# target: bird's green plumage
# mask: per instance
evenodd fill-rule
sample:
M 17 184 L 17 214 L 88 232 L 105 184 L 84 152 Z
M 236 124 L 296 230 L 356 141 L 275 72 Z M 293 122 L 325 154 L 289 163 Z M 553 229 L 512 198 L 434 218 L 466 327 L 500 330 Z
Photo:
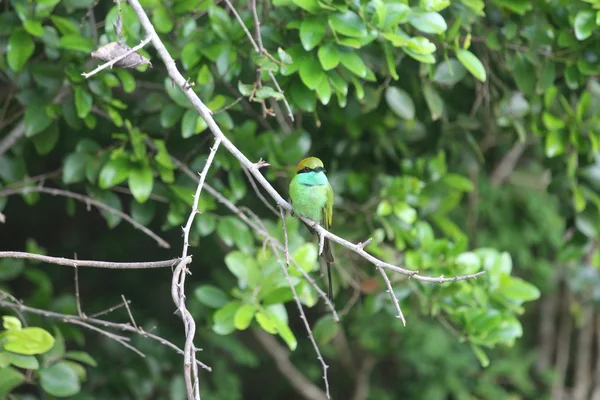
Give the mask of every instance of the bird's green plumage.
M 301 161 L 297 167 L 297 173 L 290 183 L 289 192 L 294 212 L 299 215 L 321 224 L 328 231 L 332 223 L 334 198 L 333 195 L 333 190 L 327 178 L 322 162 L 317 158 L 311 157 Z M 330 246 L 328 240 L 325 239 L 322 256 L 327 263 L 329 279 L 329 296 L 332 297 L 331 278 L 330 264 L 334 261 Z

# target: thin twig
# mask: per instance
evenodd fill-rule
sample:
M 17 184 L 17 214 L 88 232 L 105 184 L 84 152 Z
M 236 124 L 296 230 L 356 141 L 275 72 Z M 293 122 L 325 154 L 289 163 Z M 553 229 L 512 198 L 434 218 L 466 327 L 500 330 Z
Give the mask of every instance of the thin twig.
M 79 325 L 95 331 L 106 336 L 111 339 L 116 341 L 125 347 L 133 351 L 142 357 L 146 358 L 145 354 L 127 342 L 129 338 L 114 334 L 110 332 L 104 330 L 80 320 L 70 320 L 68 321 L 64 321 L 75 325 Z
M 79 282 L 78 275 L 78 268 L 76 262 L 74 265 L 74 274 L 75 286 L 76 302 L 78 314 L 81 318 L 85 319 L 85 315 L 82 311 L 81 303 L 80 298 Z M 76 255 L 75 257 L 75 261 L 77 261 Z
M 137 330 L 139 330 L 138 326 L 136 323 L 129 306 L 128 303 L 130 302 L 128 302 L 123 294 L 121 294 L 121 297 L 123 301 L 123 303 L 127 310 L 130 320 L 132 324 L 135 328 Z
M 310 340 L 317 355 L 317 358 L 321 363 L 323 371 L 323 378 L 325 385 L 325 390 L 327 399 L 330 399 L 329 384 L 327 376 L 327 369 L 330 367 L 325 363 L 318 346 L 315 340 L 310 326 L 308 322 L 301 303 L 289 274 L 288 270 L 290 263 L 290 259 L 288 245 L 288 236 L 284 210 L 282 208 L 280 212 L 283 226 L 284 242 L 285 266 L 281 264 L 281 268 L 287 280 L 300 314 L 300 317 L 304 324 Z
M 398 314 L 395 318 L 400 318 L 404 326 L 406 326 L 406 321 L 400 307 L 399 302 L 395 294 L 390 281 L 385 270 L 381 267 L 377 267 L 378 270 L 381 274 L 387 287 L 387 290 L 391 297 L 394 305 Z
M 87 79 L 92 76 L 96 74 L 102 70 L 112 66 L 123 59 L 132 54 L 143 47 L 151 41 L 151 37 L 146 37 L 141 43 L 132 48 L 115 58 L 99 66 L 91 72 L 87 73 L 81 73 L 82 76 Z
M 92 314 L 90 317 L 93 318 L 101 316 L 109 313 L 118 309 L 122 307 L 124 307 L 125 304 L 124 303 L 120 303 L 116 305 L 104 310 L 97 313 Z
M 139 335 L 153 340 L 174 350 L 180 354 L 183 354 L 183 351 L 173 343 L 159 336 L 146 332 L 142 329 L 137 330 L 128 323 L 116 323 L 95 318 L 88 317 L 84 320 L 88 324 L 98 325 L 113 329 L 135 333 Z M 79 316 L 75 315 L 58 313 L 26 306 L 13 297 L 9 295 L 13 302 L 11 302 L 0 299 L 0 307 L 5 307 L 13 310 L 16 312 L 24 312 L 43 316 L 47 318 L 52 318 L 60 320 L 66 323 L 72 323 L 72 321 L 79 321 L 83 322 Z M 211 368 L 202 363 L 197 360 L 197 365 L 211 372 Z M 8 295 L 6 292 L 0 291 L 4 295 Z M 83 325 L 87 328 L 89 326 Z
M 43 186 L 36 186 L 34 187 L 24 187 L 12 189 L 6 189 L 0 192 L 0 197 L 5 197 L 18 194 L 26 194 L 38 192 L 50 194 L 54 196 L 61 196 L 74 199 L 84 203 L 89 206 L 91 205 L 99 209 L 101 209 L 118 216 L 122 218 L 136 228 L 152 238 L 157 242 L 160 247 L 166 248 L 170 248 L 170 244 L 146 227 L 140 224 L 127 214 L 90 197 L 66 190 L 42 187 Z
M 182 260 L 179 259 L 173 259 L 161 261 L 143 262 L 113 262 L 101 261 L 75 260 L 59 257 L 54 257 L 31 253 L 12 251 L 0 251 L 0 258 L 7 258 L 30 259 L 60 265 L 74 267 L 88 267 L 112 269 L 142 269 L 157 268 L 172 267 Z
M 260 191 L 255 182 L 253 177 L 252 176 L 246 168 L 242 166 L 242 169 L 246 175 L 253 189 L 259 198 L 263 203 L 268 208 L 276 215 L 278 215 L 279 214 L 275 208 L 270 204 Z
M 225 0 L 225 2 L 236 18 L 236 19 L 246 34 L 256 52 L 260 55 L 266 53 L 262 45 L 262 38 L 260 32 L 260 24 L 256 10 L 256 5 L 255 0 L 251 0 L 251 7 L 253 12 L 257 34 L 258 45 L 245 24 L 243 20 L 235 8 L 229 0 Z M 294 121 L 293 113 L 284 93 L 279 84 L 272 71 L 268 71 L 269 76 L 279 92 L 283 95 L 283 100 L 287 110 L 289 118 Z

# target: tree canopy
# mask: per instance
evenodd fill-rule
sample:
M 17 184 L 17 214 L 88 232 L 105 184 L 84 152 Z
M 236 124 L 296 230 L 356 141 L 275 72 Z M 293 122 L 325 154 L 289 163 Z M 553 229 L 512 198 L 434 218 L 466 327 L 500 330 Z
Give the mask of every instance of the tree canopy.
M 46 396 L 83 398 L 338 399 L 557 398 L 587 399 L 600 397 L 600 373 L 599 252 L 600 220 L 599 37 L 599 1 L 443 0 L 285 0 L 240 2 L 229 0 L 136 0 L 108 2 L 89 0 L 10 0 L 0 11 L 0 311 L 0 395 L 22 400 Z M 322 159 L 334 192 L 333 223 L 329 232 L 316 225 L 314 237 L 298 217 L 289 214 L 288 187 L 299 161 L 311 155 Z M 327 278 L 319 253 L 323 238 L 331 241 L 334 254 L 334 302 L 326 299 Z

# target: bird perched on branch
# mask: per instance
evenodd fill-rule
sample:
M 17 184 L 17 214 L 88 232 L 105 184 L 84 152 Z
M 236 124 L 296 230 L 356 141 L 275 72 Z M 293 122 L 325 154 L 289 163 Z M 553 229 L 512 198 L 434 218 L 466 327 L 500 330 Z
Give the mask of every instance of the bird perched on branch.
M 332 210 L 334 201 L 333 190 L 325 174 L 326 171 L 322 161 L 315 157 L 308 157 L 299 162 L 296 168 L 296 174 L 292 180 L 289 187 L 289 192 L 292 203 L 293 213 L 309 219 L 329 230 L 332 222 Z M 324 239 L 323 250 L 321 256 L 325 261 L 327 265 L 328 281 L 328 293 L 330 300 L 333 300 L 331 270 L 331 265 L 334 260 L 328 239 Z M 314 232 L 313 226 L 306 225 L 313 234 Z

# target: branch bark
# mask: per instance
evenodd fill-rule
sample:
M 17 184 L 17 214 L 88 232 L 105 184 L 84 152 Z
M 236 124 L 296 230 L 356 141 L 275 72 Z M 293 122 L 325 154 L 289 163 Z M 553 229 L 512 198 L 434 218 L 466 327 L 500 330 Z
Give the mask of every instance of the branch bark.
M 289 351 L 280 344 L 277 340 L 267 333 L 259 329 L 252 328 L 251 330 L 256 339 L 260 343 L 267 353 L 271 356 L 282 375 L 287 379 L 291 386 L 307 400 L 326 400 L 328 396 L 319 387 L 315 385 L 302 374 L 292 363 L 289 359 Z

